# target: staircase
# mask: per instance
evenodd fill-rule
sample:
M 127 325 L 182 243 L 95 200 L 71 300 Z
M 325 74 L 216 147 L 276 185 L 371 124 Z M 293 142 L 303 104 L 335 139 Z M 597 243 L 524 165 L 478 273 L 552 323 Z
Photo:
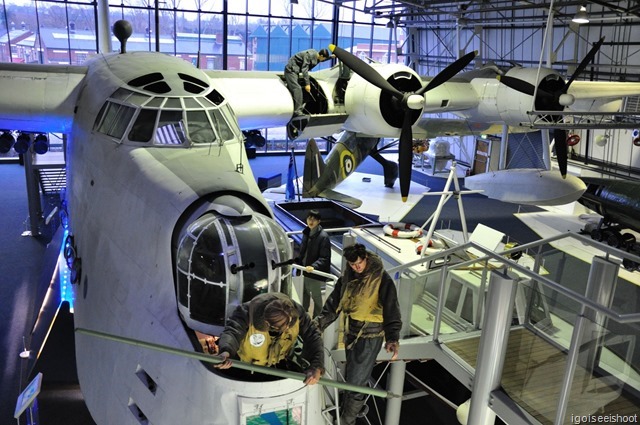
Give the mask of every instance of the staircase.
M 64 164 L 58 166 L 43 168 L 36 168 L 39 183 L 43 195 L 52 195 L 59 194 L 66 186 L 66 169 Z

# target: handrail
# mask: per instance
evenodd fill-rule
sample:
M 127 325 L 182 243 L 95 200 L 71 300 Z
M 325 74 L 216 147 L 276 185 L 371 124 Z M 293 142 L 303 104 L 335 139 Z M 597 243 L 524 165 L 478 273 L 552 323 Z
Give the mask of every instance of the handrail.
M 335 275 L 328 273 L 320 271 L 314 269 L 313 271 L 309 272 L 306 271 L 306 266 L 302 266 L 297 264 L 292 264 L 291 267 L 305 272 L 308 273 L 315 274 L 325 278 L 331 280 L 335 283 L 338 279 Z
M 531 270 L 504 256 L 511 253 L 525 250 L 536 247 L 569 237 L 577 240 L 588 245 L 592 245 L 605 252 L 607 256 L 612 255 L 619 257 L 627 258 L 640 263 L 640 257 L 634 255 L 590 239 L 578 234 L 568 232 L 537 241 L 525 244 L 497 253 L 489 250 L 485 247 L 473 242 L 467 242 L 456 247 L 450 248 L 386 270 L 392 275 L 421 264 L 443 258 L 472 247 L 485 254 L 485 256 L 472 259 L 453 265 L 449 265 L 448 270 L 452 270 L 462 268 L 478 262 L 487 262 L 492 259 L 500 261 L 504 267 L 509 267 L 528 277 L 537 281 L 581 304 L 587 305 L 594 310 L 603 314 L 620 323 L 634 323 L 640 321 L 640 313 L 631 313 L 621 314 L 578 293 L 561 285 L 556 282 L 538 274 Z
M 107 333 L 83 328 L 75 328 L 77 333 L 150 349 L 215 364 L 223 362 L 219 356 L 212 355 L 185 350 L 117 335 Z M 306 380 L 306 375 L 302 373 L 289 371 L 263 366 L 242 362 L 238 360 L 232 360 L 232 367 L 249 371 L 301 381 Z M 328 386 L 383 398 L 398 398 L 400 395 L 387 391 L 369 387 L 355 385 L 325 378 L 321 378 L 318 383 L 321 385 Z
M 383 224 L 377 223 L 371 223 L 355 226 L 350 227 L 328 228 L 322 228 L 325 232 L 329 233 L 344 232 L 342 233 L 348 232 L 354 229 L 374 227 L 383 227 Z M 288 236 L 296 234 L 301 234 L 305 230 L 303 229 L 299 230 L 296 230 L 284 232 Z

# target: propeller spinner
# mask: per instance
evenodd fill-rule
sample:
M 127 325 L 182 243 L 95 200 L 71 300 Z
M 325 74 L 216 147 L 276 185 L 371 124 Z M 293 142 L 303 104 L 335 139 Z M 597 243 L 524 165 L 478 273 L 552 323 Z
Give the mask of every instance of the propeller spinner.
M 557 111 L 562 111 L 567 106 L 571 105 L 575 99 L 568 92 L 570 85 L 584 70 L 594 58 L 604 41 L 604 36 L 597 42 L 596 42 L 587 55 L 582 60 L 569 80 L 565 82 L 560 79 L 547 86 L 542 84 L 538 88 L 535 103 L 536 110 Z M 555 141 L 555 149 L 559 169 L 562 176 L 566 178 L 567 170 L 567 161 L 568 152 L 566 140 L 566 129 L 555 128 L 553 134 Z M 500 82 L 513 89 L 522 93 L 532 96 L 536 93 L 536 87 L 531 83 L 515 78 L 508 76 L 499 77 Z M 559 122 L 563 116 L 552 116 L 553 122 Z
M 424 94 L 437 87 L 450 79 L 467 66 L 477 55 L 477 51 L 466 54 L 451 64 L 438 74 L 426 85 L 415 92 L 401 92 L 380 75 L 373 67 L 345 50 L 335 45 L 330 45 L 329 48 L 335 56 L 362 78 L 398 100 L 395 104 L 402 109 L 404 116 L 402 124 L 399 142 L 399 175 L 401 196 L 404 203 L 407 199 L 410 187 L 412 164 L 412 149 L 413 139 L 412 135 L 413 111 L 421 110 L 425 104 Z

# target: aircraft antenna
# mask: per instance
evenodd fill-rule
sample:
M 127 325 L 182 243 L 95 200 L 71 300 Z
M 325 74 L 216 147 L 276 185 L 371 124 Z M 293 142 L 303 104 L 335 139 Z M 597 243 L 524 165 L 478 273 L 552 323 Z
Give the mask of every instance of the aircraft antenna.
M 114 23 L 113 28 L 113 33 L 118 40 L 120 41 L 121 45 L 120 53 L 126 53 L 126 43 L 128 39 L 132 33 L 132 26 L 128 21 L 124 20 L 119 20 Z

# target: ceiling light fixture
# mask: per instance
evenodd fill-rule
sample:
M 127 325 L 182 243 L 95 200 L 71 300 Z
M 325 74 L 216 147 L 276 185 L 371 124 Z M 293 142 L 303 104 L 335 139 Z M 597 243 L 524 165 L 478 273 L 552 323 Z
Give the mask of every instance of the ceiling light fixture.
M 580 24 L 584 24 L 589 22 L 589 19 L 586 8 L 585 6 L 580 6 L 580 9 L 572 20 L 572 22 Z

